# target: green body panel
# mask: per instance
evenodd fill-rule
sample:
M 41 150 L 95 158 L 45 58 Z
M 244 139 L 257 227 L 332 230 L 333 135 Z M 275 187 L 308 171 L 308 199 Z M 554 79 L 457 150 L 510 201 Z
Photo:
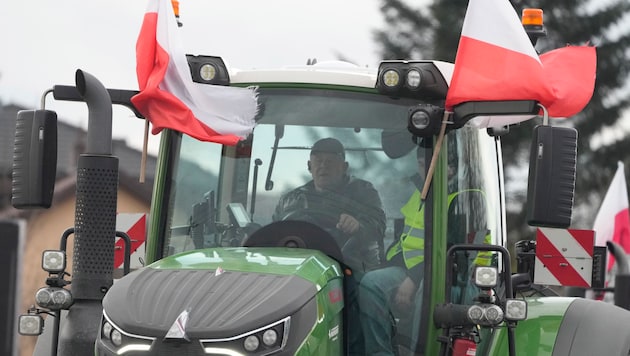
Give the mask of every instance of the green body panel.
M 446 155 L 442 153 L 439 157 L 435 172 L 435 178 L 432 180 L 434 209 L 433 216 L 433 230 L 434 236 L 446 236 L 447 223 L 446 219 L 448 208 L 447 198 L 448 194 L 446 180 L 440 178 L 446 174 L 447 166 Z M 442 283 L 435 283 L 435 281 L 444 281 L 446 278 L 446 252 L 447 246 L 445 237 L 441 239 L 434 239 L 431 252 L 433 261 L 429 269 L 433 283 L 436 288 L 429 288 L 431 306 L 443 302 L 445 297 L 445 289 Z M 431 308 L 427 329 L 427 340 L 425 352 L 426 355 L 438 355 L 440 346 L 437 339 L 442 330 L 436 328 L 433 322 L 433 308 Z
M 539 298 L 528 299 L 528 314 L 526 320 L 519 321 L 515 329 L 515 347 L 517 355 L 528 356 L 532 355 L 541 356 L 548 356 L 552 355 L 558 332 L 565 313 L 574 298 L 558 297 L 543 297 Z M 505 326 L 495 329 L 493 335 L 485 336 L 478 348 L 478 355 L 499 356 L 508 355 L 508 341 L 507 328 Z
M 343 297 L 339 302 L 331 303 L 331 293 L 336 296 L 340 291 L 343 296 L 343 289 L 341 279 L 334 279 L 323 288 L 317 295 L 318 314 L 317 321 L 308 337 L 304 341 L 301 347 L 296 353 L 296 355 L 342 355 L 343 344 L 342 340 L 343 336 Z
M 148 266 L 149 268 L 164 269 L 178 269 L 182 270 L 191 269 L 205 269 L 214 270 L 220 267 L 224 270 L 261 273 L 285 275 L 297 275 L 313 283 L 320 290 L 333 279 L 342 278 L 341 270 L 337 262 L 319 251 L 302 249 L 274 247 L 252 248 L 236 247 L 234 248 L 212 248 L 186 252 L 165 258 Z
M 147 263 L 153 263 L 159 258 L 160 254 L 158 250 L 160 245 L 158 240 L 162 239 L 159 232 L 160 221 L 159 217 L 162 213 L 165 199 L 165 188 L 168 184 L 166 183 L 168 168 L 168 160 L 170 156 L 171 146 L 167 137 L 174 133 L 170 130 L 166 129 L 162 133 L 157 163 L 156 168 L 156 172 L 150 209 L 151 213 L 151 218 L 149 219 L 147 229 L 145 258 Z

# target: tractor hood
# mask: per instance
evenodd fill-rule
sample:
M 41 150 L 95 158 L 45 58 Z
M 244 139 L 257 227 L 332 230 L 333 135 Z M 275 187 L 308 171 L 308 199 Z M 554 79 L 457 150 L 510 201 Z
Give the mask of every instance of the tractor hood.
M 228 338 L 275 322 L 296 313 L 316 296 L 317 292 L 332 280 L 342 278 L 338 264 L 320 252 L 311 250 L 280 248 L 235 248 L 231 249 L 210 249 L 193 251 L 170 257 L 133 272 L 116 282 L 103 299 L 104 312 L 112 322 L 127 333 L 144 336 L 163 338 L 182 312 L 188 311 L 188 320 L 185 327 L 186 335 L 191 338 Z

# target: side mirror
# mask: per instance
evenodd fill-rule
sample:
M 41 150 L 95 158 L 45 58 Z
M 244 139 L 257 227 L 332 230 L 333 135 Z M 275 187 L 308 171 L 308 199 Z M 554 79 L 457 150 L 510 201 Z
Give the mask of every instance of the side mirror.
M 19 209 L 28 208 L 49 208 L 52 203 L 56 173 L 57 155 L 57 116 L 54 111 L 44 110 L 23 110 L 18 112 L 17 117 L 15 133 L 13 171 L 12 176 L 12 206 Z
M 577 131 L 572 128 L 554 127 L 546 125 L 539 125 L 534 128 L 534 135 L 531 146 L 529 167 L 528 188 L 527 221 L 530 226 L 537 226 L 557 228 L 566 228 L 570 227 L 573 204 L 576 175 L 577 151 Z

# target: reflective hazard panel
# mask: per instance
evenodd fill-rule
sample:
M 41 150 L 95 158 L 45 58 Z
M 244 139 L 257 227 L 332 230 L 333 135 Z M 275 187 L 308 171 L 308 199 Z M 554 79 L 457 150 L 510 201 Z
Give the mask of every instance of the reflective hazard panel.
M 534 284 L 582 287 L 590 287 L 592 279 L 593 257 L 595 238 L 595 232 L 591 230 L 559 229 L 551 228 L 538 228 L 536 240 L 536 255 L 534 277 Z
M 144 258 L 145 250 L 146 228 L 146 213 L 118 213 L 116 221 L 116 230 L 124 232 L 131 238 L 131 247 L 130 268 L 134 269 L 142 267 L 140 260 Z M 124 248 L 125 244 L 124 240 L 117 237 L 116 239 L 114 257 L 114 268 L 122 268 L 124 260 Z

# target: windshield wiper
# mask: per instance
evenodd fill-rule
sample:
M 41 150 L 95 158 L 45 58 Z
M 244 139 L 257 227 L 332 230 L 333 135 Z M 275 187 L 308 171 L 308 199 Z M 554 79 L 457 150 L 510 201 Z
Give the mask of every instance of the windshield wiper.
M 276 154 L 278 149 L 278 145 L 280 140 L 283 136 L 284 132 L 284 125 L 275 125 L 275 136 L 274 145 L 272 149 L 272 154 L 265 184 L 265 190 L 268 191 L 272 190 L 274 184 L 271 178 L 274 165 L 275 161 Z

